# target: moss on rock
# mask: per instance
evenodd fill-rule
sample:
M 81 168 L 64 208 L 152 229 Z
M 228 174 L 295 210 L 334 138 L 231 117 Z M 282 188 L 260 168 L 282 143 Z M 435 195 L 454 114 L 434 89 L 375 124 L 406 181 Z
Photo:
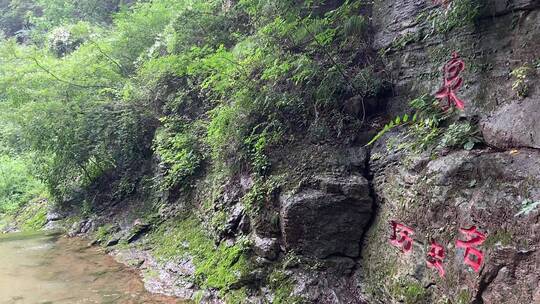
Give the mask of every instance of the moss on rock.
M 192 258 L 194 264 L 196 268 L 195 274 L 197 283 L 202 287 L 207 288 L 215 288 L 224 291 L 231 289 L 237 284 L 247 275 L 251 268 L 251 266 L 246 254 L 247 247 L 244 242 L 238 242 L 234 245 L 230 246 L 224 243 L 216 246 L 211 238 L 205 233 L 197 219 L 193 217 L 180 220 L 172 225 L 166 225 L 162 226 L 151 234 L 151 242 L 154 246 L 153 251 L 158 258 L 165 259 L 182 256 Z

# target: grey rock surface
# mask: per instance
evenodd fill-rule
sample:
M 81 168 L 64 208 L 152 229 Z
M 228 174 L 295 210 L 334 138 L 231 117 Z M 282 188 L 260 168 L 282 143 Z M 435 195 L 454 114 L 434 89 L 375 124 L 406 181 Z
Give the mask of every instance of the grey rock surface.
M 369 183 L 363 176 L 336 177 L 324 176 L 315 178 L 313 188 L 302 189 L 298 192 L 282 196 L 281 222 L 282 232 L 286 249 L 295 251 L 303 254 L 323 258 L 333 255 L 343 255 L 351 257 L 359 256 L 361 239 L 365 228 L 371 218 L 373 210 L 373 201 L 370 195 Z
M 538 98 L 527 98 L 523 100 L 506 104 L 501 107 L 482 121 L 481 124 L 483 135 L 487 143 L 493 146 L 504 149 L 519 147 L 527 147 L 540 149 L 540 97 Z
M 279 252 L 279 244 L 277 238 L 265 238 L 255 235 L 254 238 L 254 243 L 253 248 L 256 255 L 265 258 L 269 260 L 274 260 L 278 258 Z
M 523 149 L 507 152 L 479 151 L 460 151 L 429 161 L 420 167 L 409 166 L 406 154 L 401 161 L 382 165 L 392 159 L 384 157 L 373 161 L 375 188 L 380 198 L 380 212 L 367 237 L 362 263 L 363 273 L 378 274 L 367 276 L 364 281 L 368 284 L 379 284 L 388 271 L 394 274 L 382 284 L 388 288 L 399 286 L 426 286 L 445 283 L 445 288 L 419 290 L 426 303 L 442 297 L 466 297 L 470 302 L 491 304 L 500 303 L 537 303 L 540 299 L 537 289 L 540 279 L 539 265 L 540 255 L 540 210 L 533 210 L 525 215 L 518 215 L 525 201 L 540 201 L 540 152 L 532 149 Z M 485 258 L 478 275 L 464 263 L 464 251 L 456 247 L 456 241 L 466 238 L 459 230 L 474 226 L 488 237 L 479 247 Z M 414 241 L 412 253 L 407 256 L 388 242 L 392 231 L 389 223 L 392 219 L 414 229 Z M 446 256 L 444 260 L 445 278 L 441 280 L 435 270 L 426 267 L 426 256 L 433 240 L 445 247 Z M 378 298 L 392 303 L 398 301 L 403 294 L 398 290 L 391 294 L 378 294 Z

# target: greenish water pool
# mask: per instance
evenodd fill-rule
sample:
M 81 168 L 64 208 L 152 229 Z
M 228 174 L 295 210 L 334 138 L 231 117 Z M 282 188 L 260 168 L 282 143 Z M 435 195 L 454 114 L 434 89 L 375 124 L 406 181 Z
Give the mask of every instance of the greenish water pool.
M 183 303 L 179 300 L 152 294 L 145 291 L 143 284 L 136 272 L 119 264 L 111 257 L 103 253 L 101 249 L 87 246 L 85 241 L 78 239 L 68 239 L 58 235 L 41 233 L 28 234 L 17 233 L 13 234 L 0 235 L 0 304 L 54 304 L 101 303 L 137 304 L 148 303 Z

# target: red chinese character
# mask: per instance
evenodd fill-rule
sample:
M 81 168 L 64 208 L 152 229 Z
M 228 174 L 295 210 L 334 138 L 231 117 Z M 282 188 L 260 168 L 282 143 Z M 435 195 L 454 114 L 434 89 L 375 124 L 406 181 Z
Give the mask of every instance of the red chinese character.
M 436 98 L 442 100 L 446 100 L 448 104 L 448 108 L 454 105 L 460 109 L 464 109 L 464 102 L 457 97 L 456 92 L 461 86 L 464 80 L 458 75 L 463 71 L 465 67 L 465 63 L 459 56 L 457 52 L 452 53 L 452 59 L 444 65 L 443 71 L 444 75 L 443 86 L 435 95 Z
M 391 225 L 393 230 L 393 234 L 390 239 L 390 243 L 394 246 L 400 248 L 401 252 L 407 253 L 411 251 L 412 249 L 413 240 L 410 236 L 414 234 L 412 229 L 402 224 L 398 223 L 394 221 L 391 221 Z
M 427 259 L 427 264 L 429 268 L 435 268 L 438 272 L 441 278 L 445 276 L 445 271 L 443 267 L 443 263 L 442 263 L 445 257 L 445 251 L 443 247 L 439 244 L 434 241 L 433 240 L 431 246 Z
M 467 229 L 462 228 L 459 230 L 467 236 L 467 240 L 465 241 L 458 240 L 456 243 L 456 248 L 464 248 L 465 250 L 464 262 L 472 268 L 476 272 L 478 272 L 483 262 L 484 258 L 482 251 L 481 251 L 473 247 L 479 246 L 486 240 L 486 236 L 482 233 L 477 230 L 476 226 L 472 226 L 471 228 Z

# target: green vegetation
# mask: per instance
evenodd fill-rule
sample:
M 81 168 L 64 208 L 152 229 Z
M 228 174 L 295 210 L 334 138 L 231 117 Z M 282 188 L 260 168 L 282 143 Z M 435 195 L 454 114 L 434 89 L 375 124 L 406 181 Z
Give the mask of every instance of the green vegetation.
M 284 182 L 284 177 L 280 175 L 273 175 L 267 179 L 259 178 L 255 180 L 253 185 L 248 193 L 242 198 L 242 202 L 248 212 L 255 213 L 266 207 L 265 205 L 270 199 L 272 195 Z
M 509 75 L 513 77 L 514 81 L 512 84 L 512 90 L 516 93 L 518 97 L 523 98 L 527 97 L 530 89 L 528 84 L 530 76 L 532 75 L 534 70 L 530 66 L 524 65 L 514 69 Z
M 246 288 L 242 288 L 242 289 L 232 291 L 225 296 L 226 303 L 236 303 L 241 304 L 248 303 L 247 297 L 248 299 Z
M 245 285 L 252 268 L 248 253 L 250 244 L 241 237 L 232 245 L 216 242 L 204 228 L 210 226 L 214 232 L 222 230 L 228 216 L 221 206 L 214 206 L 227 178 L 247 173 L 254 177 L 254 185 L 241 200 L 249 216 L 266 215 L 272 227 L 279 226 L 279 217 L 267 202 L 286 179 L 276 174 L 275 151 L 302 141 L 318 144 L 345 142 L 363 128 L 370 113 L 364 102 L 385 93 L 387 82 L 377 56 L 370 47 L 369 18 L 362 14 L 370 9 L 370 1 L 274 0 L 139 0 L 0 0 L 0 196 L 0 213 L 18 214 L 25 229 L 39 229 L 45 224 L 47 203 L 38 203 L 41 197 L 87 218 L 96 212 L 133 204 L 143 219 L 158 210 L 172 213 L 181 210 L 190 216 L 171 223 L 152 222 L 159 228 L 151 232 L 150 244 L 159 258 L 190 257 L 196 267 L 196 283 L 203 288 L 218 289 L 223 297 L 234 303 L 241 301 L 249 291 Z M 411 102 L 416 114 L 395 118 L 377 138 L 396 126 L 408 126 L 409 131 L 402 147 L 414 150 L 472 148 L 477 142 L 474 123 L 457 120 L 439 109 L 429 97 L 422 97 Z M 423 22 L 431 22 L 433 33 L 444 34 L 453 28 L 470 24 L 476 16 L 477 8 L 468 0 L 455 0 L 450 12 L 424 16 Z M 290 296 L 293 283 L 283 269 L 272 272 L 268 279 L 276 296 L 274 303 L 297 303 L 301 300 Z M 426 38 L 427 33 L 408 34 L 396 40 L 396 49 Z M 106 226 L 97 230 L 96 239 L 105 240 L 113 228 Z M 405 299 L 417 299 L 419 290 L 403 290 Z M 201 196 L 198 182 L 205 179 L 210 185 Z M 351 100 L 358 103 L 358 112 L 347 108 Z M 199 215 L 211 222 L 200 223 Z M 126 239 L 119 246 L 128 246 Z
M 513 237 L 512 233 L 506 230 L 499 230 L 492 234 L 488 235 L 488 236 L 484 244 L 485 248 L 491 248 L 497 244 L 499 244 L 503 246 L 507 246 L 511 244 L 512 244 Z
M 23 231 L 36 231 L 42 228 L 46 223 L 47 209 L 47 205 L 42 205 L 35 208 L 27 208 L 22 215 L 19 215 L 19 218 L 22 224 L 21 226 Z
M 442 34 L 450 32 L 452 29 L 469 25 L 474 24 L 480 13 L 480 5 L 478 1 L 470 0 L 452 0 L 447 10 L 441 9 L 437 10 L 426 18 L 427 22 L 432 25 L 432 30 L 437 33 L 442 33 Z
M 393 297 L 399 301 L 406 304 L 411 304 L 428 303 L 429 297 L 429 291 L 423 287 L 420 283 L 413 281 L 408 281 L 406 282 L 402 282 L 396 283 L 392 286 L 391 291 Z
M 476 144 L 481 142 L 481 138 L 478 129 L 471 122 L 467 121 L 459 121 L 455 122 L 448 126 L 439 142 L 438 148 L 440 149 L 453 148 L 457 147 L 462 148 L 466 150 L 471 150 Z
M 473 295 L 471 291 L 467 290 L 460 290 L 457 297 L 456 302 L 456 304 L 466 304 L 470 303 L 473 298 Z
M 109 236 L 110 236 L 112 228 L 113 228 L 111 224 L 107 224 L 103 226 L 100 226 L 96 232 L 95 233 L 94 239 L 100 242 L 106 241 Z
M 19 44 L 15 39 L 7 38 L 0 43 L 0 56 L 2 64 L 9 73 L 0 75 L 1 101 L 0 111 L 8 119 L 12 126 L 6 138 L 17 136 L 18 141 L 12 140 L 14 150 L 26 150 L 35 152 L 34 163 L 36 175 L 46 183 L 53 198 L 61 202 L 80 189 L 88 189 L 95 185 L 111 183 L 116 198 L 121 199 L 135 190 L 145 168 L 141 163 L 150 158 L 153 135 L 157 119 L 151 112 L 140 103 L 123 98 L 129 95 L 130 74 L 134 73 L 137 58 L 151 46 L 172 17 L 172 8 L 181 6 L 173 1 L 135 4 L 131 10 L 124 10 L 116 14 L 108 9 L 106 18 L 112 18 L 114 30 L 107 26 L 100 26 L 103 20 L 81 21 L 93 18 L 79 13 L 80 2 L 73 1 L 73 14 L 82 18 L 78 20 L 64 19 L 60 21 L 55 17 L 71 15 L 54 9 L 53 0 L 45 4 L 44 15 L 38 19 L 50 21 L 51 26 L 40 26 L 40 21 L 30 28 L 32 40 L 25 44 Z M 99 12 L 94 8 L 88 8 L 88 12 Z M 50 32 L 44 32 L 42 28 L 51 28 Z M 69 5 L 62 4 L 63 9 L 69 9 Z
M 471 121 L 461 121 L 456 119 L 454 109 L 446 111 L 441 108 L 440 102 L 428 95 L 424 95 L 411 101 L 410 106 L 415 112 L 412 114 L 404 114 L 393 119 L 377 134 L 372 139 L 368 144 L 371 145 L 390 131 L 398 127 L 406 127 L 404 140 L 401 140 L 398 149 L 407 149 L 413 151 L 431 151 L 435 153 L 447 149 L 464 149 L 469 150 L 473 149 L 476 144 L 481 143 L 482 139 L 476 126 Z
M 24 232 L 34 233 L 42 229 L 47 222 L 47 211 L 49 207 L 48 201 L 44 199 L 33 199 L 17 209 L 12 211 L 0 214 L 0 229 L 11 228 L 17 228 Z
M 285 272 L 285 271 L 277 267 L 270 275 L 268 278 L 270 288 L 274 291 L 275 297 L 273 303 L 280 304 L 300 304 L 305 303 L 305 300 L 298 296 L 291 296 L 293 289 L 294 285 L 291 279 Z
M 525 216 L 529 215 L 531 213 L 540 207 L 540 201 L 534 201 L 530 199 L 526 199 L 522 201 L 520 211 L 515 215 L 516 217 L 524 215 Z
M 161 161 L 162 166 L 166 167 L 165 187 L 171 188 L 180 183 L 195 173 L 201 163 L 203 157 L 197 148 L 197 137 L 189 130 L 185 129 L 189 127 L 184 126 L 180 123 L 170 122 L 163 118 L 163 126 L 157 133 L 154 139 L 154 148 Z
M 235 245 L 229 246 L 225 244 L 215 245 L 213 240 L 208 236 L 204 232 L 199 221 L 194 218 L 179 220 L 175 226 L 163 226 L 159 229 L 153 232 L 151 236 L 151 243 L 154 244 L 154 252 L 158 258 L 163 258 L 184 257 L 191 258 L 196 268 L 196 282 L 201 286 L 207 288 L 216 288 L 220 290 L 226 291 L 232 288 L 246 276 L 251 268 L 246 253 L 248 249 L 248 244 L 244 242 L 239 242 Z
M 31 159 L 22 157 L 11 157 L 7 155 L 0 156 L 0 214 L 12 213 L 24 206 L 28 202 L 39 197 L 47 197 L 46 190 L 43 184 L 30 173 L 31 168 L 30 167 Z
M 317 140 L 326 140 L 342 134 L 343 130 L 361 126 L 367 115 L 364 111 L 359 118 L 343 110 L 345 101 L 354 96 L 361 99 L 377 95 L 384 84 L 373 68 L 374 57 L 369 53 L 366 34 L 367 20 L 361 15 L 362 1 L 347 1 L 333 9 L 321 10 L 321 2 L 260 1 L 244 0 L 223 5 L 223 1 L 175 1 L 171 0 L 143 1 L 87 1 L 25 0 L 5 4 L 7 14 L 0 25 L 6 35 L 0 42 L 0 62 L 4 68 L 0 74 L 0 113 L 7 123 L 1 130 L 3 144 L 18 154 L 22 151 L 32 152 L 32 171 L 46 186 L 53 199 L 59 203 L 71 201 L 93 203 L 93 191 L 107 189 L 115 202 L 150 189 L 189 191 L 194 179 L 209 162 L 213 168 L 233 174 L 246 169 L 266 177 L 273 167 L 268 153 L 273 147 L 285 145 L 297 136 L 316 136 Z M 153 179 L 151 168 L 154 155 L 158 159 L 163 179 Z M 76 194 L 80 199 L 70 200 Z

